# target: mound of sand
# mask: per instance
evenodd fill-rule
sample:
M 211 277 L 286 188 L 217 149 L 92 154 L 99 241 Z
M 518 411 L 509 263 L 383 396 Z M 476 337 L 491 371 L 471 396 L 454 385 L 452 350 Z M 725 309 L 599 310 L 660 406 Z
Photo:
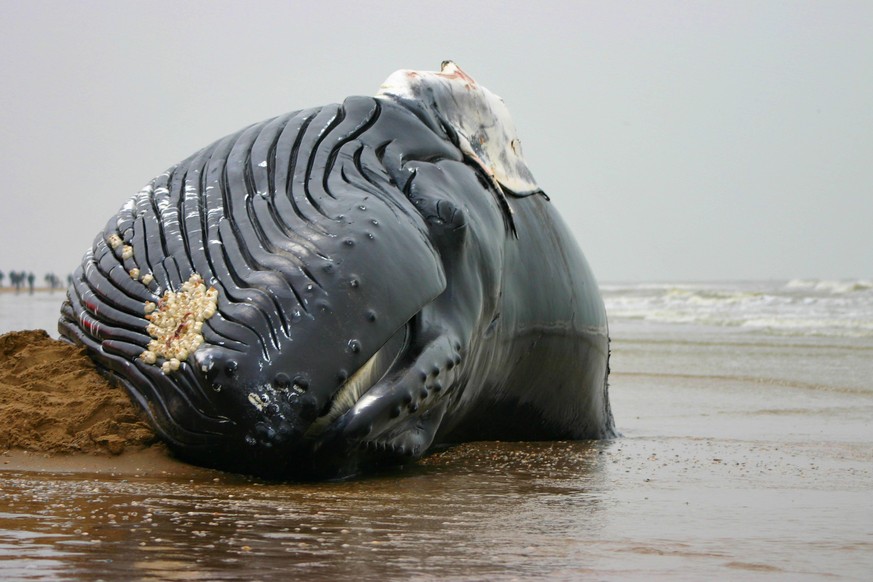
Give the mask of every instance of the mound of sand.
M 0 336 L 0 450 L 13 449 L 50 453 L 120 454 L 126 451 L 141 449 L 156 442 L 156 437 L 131 403 L 122 389 L 114 387 L 96 371 L 95 366 L 82 349 L 61 341 L 51 339 L 44 330 L 13 332 Z

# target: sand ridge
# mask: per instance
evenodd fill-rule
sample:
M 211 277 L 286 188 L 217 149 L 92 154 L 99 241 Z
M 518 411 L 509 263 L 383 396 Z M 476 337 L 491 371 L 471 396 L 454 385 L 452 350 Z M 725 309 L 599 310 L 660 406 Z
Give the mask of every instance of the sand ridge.
M 115 455 L 144 448 L 156 444 L 157 438 L 129 400 L 123 389 L 111 385 L 97 370 L 82 348 L 49 337 L 44 330 L 13 331 L 0 336 L 0 450 L 14 449 L 55 454 L 82 453 Z

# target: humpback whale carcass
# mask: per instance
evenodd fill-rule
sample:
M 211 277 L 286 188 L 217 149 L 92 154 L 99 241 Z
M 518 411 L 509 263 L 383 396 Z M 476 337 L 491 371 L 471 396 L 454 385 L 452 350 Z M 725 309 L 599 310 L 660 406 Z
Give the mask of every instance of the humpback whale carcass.
M 120 383 L 177 456 L 199 464 L 276 478 L 335 478 L 419 458 L 435 445 L 470 440 L 587 439 L 615 435 L 607 394 L 608 334 L 605 310 L 594 278 L 571 232 L 532 177 L 504 102 L 448 61 L 439 72 L 398 71 L 384 83 L 376 97 L 350 97 L 340 104 L 301 110 L 258 123 L 213 143 L 154 179 L 111 218 L 75 272 L 59 322 L 61 336 L 84 347 L 102 370 Z

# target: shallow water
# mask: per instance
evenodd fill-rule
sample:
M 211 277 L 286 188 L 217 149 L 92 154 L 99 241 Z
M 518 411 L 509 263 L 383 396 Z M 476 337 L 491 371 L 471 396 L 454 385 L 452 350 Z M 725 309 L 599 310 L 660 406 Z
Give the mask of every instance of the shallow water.
M 157 455 L 102 461 L 0 457 L 0 577 L 16 579 L 180 579 L 239 580 L 364 578 L 369 579 L 707 579 L 868 579 L 873 566 L 873 339 L 860 334 L 812 331 L 800 333 L 733 325 L 618 317 L 612 319 L 613 350 L 611 399 L 622 438 L 611 441 L 570 443 L 478 443 L 456 447 L 408 468 L 372 478 L 347 482 L 303 485 L 268 483 L 177 464 Z
M 25 329 L 45 329 L 53 338 L 58 338 L 57 323 L 60 316 L 60 307 L 65 298 L 65 293 L 61 291 L 50 292 L 40 291 L 30 294 L 26 291 L 15 293 L 9 288 L 1 288 L 0 293 L 0 334 Z

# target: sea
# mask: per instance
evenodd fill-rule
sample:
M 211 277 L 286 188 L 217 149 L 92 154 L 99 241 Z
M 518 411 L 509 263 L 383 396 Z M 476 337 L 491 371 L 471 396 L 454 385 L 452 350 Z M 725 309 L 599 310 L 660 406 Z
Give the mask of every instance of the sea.
M 873 571 L 873 280 L 798 280 L 783 281 L 601 283 L 611 334 L 610 399 L 620 437 L 609 441 L 530 443 L 475 443 L 459 446 L 389 474 L 335 483 L 305 484 L 267 482 L 143 457 L 131 465 L 51 459 L 36 465 L 22 465 L 13 454 L 0 467 L 0 578 L 38 580 L 92 579 L 225 580 L 345 579 L 552 580 L 869 580 Z M 13 294 L 0 292 L 0 332 L 41 327 L 54 336 L 62 293 Z
M 601 286 L 610 321 L 618 324 L 624 329 L 634 322 L 675 325 L 686 325 L 716 333 L 734 333 L 783 337 L 834 338 L 873 338 L 873 280 L 858 280 L 840 281 L 795 279 L 788 281 L 742 281 L 734 282 L 605 284 Z M 660 326 L 648 326 L 654 330 L 661 330 Z
M 752 281 L 677 283 L 606 283 L 599 285 L 613 329 L 645 334 L 652 332 L 659 334 L 665 329 L 679 329 L 683 326 L 698 332 L 761 336 L 823 338 L 873 338 L 873 280 L 832 280 L 797 279 L 788 281 Z M 64 295 L 62 291 L 14 292 L 7 288 L 0 291 L 0 334 L 14 330 L 42 328 L 57 338 L 56 324 Z

